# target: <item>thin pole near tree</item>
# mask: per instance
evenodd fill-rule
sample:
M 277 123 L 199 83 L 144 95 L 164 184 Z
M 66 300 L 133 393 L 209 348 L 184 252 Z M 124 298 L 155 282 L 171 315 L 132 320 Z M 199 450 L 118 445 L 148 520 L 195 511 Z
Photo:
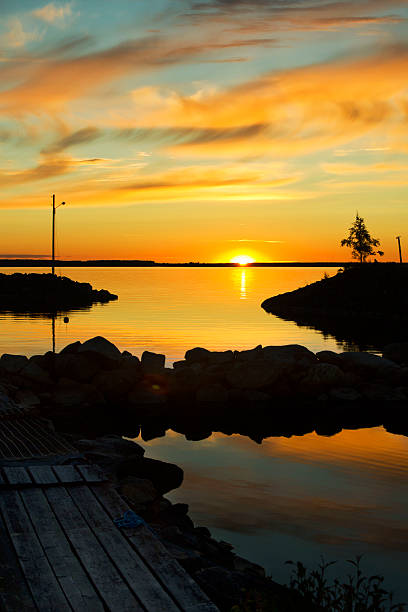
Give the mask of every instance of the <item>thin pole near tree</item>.
M 399 254 L 400 263 L 402 263 L 402 255 L 401 246 L 401 242 L 400 240 L 401 236 L 397 236 L 396 238 L 398 242 Z
M 57 206 L 55 206 L 55 194 L 53 194 L 52 197 L 52 275 L 56 276 L 55 275 L 55 223 L 56 209 L 60 206 L 65 205 L 64 201 L 60 204 Z

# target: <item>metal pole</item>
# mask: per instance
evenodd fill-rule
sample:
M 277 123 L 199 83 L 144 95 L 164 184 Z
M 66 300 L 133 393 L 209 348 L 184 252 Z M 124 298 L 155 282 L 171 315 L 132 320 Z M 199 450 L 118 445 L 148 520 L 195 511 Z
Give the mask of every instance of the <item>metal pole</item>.
M 55 194 L 53 194 L 52 199 L 52 275 L 55 275 Z
M 396 238 L 398 242 L 399 253 L 400 263 L 402 263 L 402 256 L 401 247 L 400 236 L 397 236 Z

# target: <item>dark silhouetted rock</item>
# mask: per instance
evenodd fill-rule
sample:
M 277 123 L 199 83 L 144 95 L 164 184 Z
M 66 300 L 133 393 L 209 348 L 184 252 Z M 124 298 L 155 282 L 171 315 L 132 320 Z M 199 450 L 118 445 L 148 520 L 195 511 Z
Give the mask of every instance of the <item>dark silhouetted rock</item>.
M 267 346 L 262 349 L 263 358 L 269 360 L 301 364 L 306 365 L 317 362 L 317 356 L 306 348 L 300 345 L 283 345 L 281 346 Z
M 239 351 L 235 351 L 235 359 L 238 361 L 252 361 L 258 359 L 263 358 L 262 347 L 262 345 L 258 345 L 253 349 Z
M 0 359 L 0 365 L 2 369 L 11 374 L 18 373 L 28 364 L 28 359 L 26 356 L 18 355 L 7 354 L 3 354 Z
M 120 483 L 120 493 L 131 499 L 134 504 L 141 506 L 152 503 L 159 495 L 159 494 L 150 480 L 134 477 L 136 476 L 127 476 Z
M 210 352 L 206 349 L 200 347 L 196 347 L 187 351 L 185 354 L 185 359 L 189 364 L 196 363 L 204 363 L 208 361 Z
M 165 364 L 165 355 L 161 354 L 154 353 L 149 351 L 144 351 L 142 355 L 141 362 L 142 368 L 145 373 L 157 373 L 161 372 L 164 368 Z
M 150 480 L 161 495 L 179 487 L 182 483 L 183 479 L 183 470 L 175 464 L 168 463 L 148 458 L 144 458 L 139 460 L 129 459 L 118 466 L 118 476 L 122 479 L 128 476 L 133 476 L 144 479 Z
M 20 371 L 20 375 L 32 382 L 38 385 L 48 385 L 52 382 L 49 374 L 34 362 L 29 361 L 25 367 Z
M 61 355 L 66 354 L 75 354 L 77 353 L 80 346 L 81 346 L 81 341 L 77 341 L 69 344 L 61 350 L 59 354 Z
M 88 340 L 78 347 L 78 353 L 89 352 L 98 353 L 110 359 L 117 360 L 121 359 L 121 353 L 117 347 L 113 343 L 100 336 L 98 336 Z
M 336 353 L 333 351 L 324 350 L 316 353 L 316 357 L 318 358 L 319 362 L 334 365 L 340 367 L 341 367 L 342 361 L 338 353 Z

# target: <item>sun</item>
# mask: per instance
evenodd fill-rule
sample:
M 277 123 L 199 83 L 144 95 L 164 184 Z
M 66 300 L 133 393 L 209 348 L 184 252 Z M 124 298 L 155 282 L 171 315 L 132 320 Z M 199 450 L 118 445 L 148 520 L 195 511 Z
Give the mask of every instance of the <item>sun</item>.
M 230 263 L 235 263 L 244 266 L 248 264 L 253 263 L 255 260 L 251 257 L 247 255 L 238 255 L 234 257 L 230 260 Z

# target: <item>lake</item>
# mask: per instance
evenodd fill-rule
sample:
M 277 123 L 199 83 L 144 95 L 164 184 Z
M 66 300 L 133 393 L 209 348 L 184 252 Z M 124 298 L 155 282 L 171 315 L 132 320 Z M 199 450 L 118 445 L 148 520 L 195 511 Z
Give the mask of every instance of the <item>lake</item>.
M 276 580 L 287 581 L 289 570 L 283 564 L 287 559 L 301 560 L 310 566 L 318 562 L 321 554 L 328 560 L 339 559 L 339 571 L 347 573 L 345 560 L 364 553 L 363 568 L 370 573 L 385 573 L 387 586 L 396 590 L 399 599 L 407 599 L 406 570 L 408 563 L 408 438 L 388 433 L 382 428 L 343 431 L 332 437 L 319 436 L 313 433 L 302 436 L 266 438 L 261 445 L 244 436 L 217 433 L 199 442 L 188 441 L 180 434 L 171 431 L 164 437 L 146 442 L 138 440 L 145 448 L 148 456 L 176 463 L 185 470 L 185 479 L 181 488 L 169 494 L 170 500 L 190 503 L 190 515 L 195 522 L 209 527 L 214 537 L 232 542 L 237 553 L 263 565 Z M 65 324 L 61 314 L 55 322 L 56 350 L 73 341 L 103 335 L 119 347 L 140 356 L 144 349 L 166 354 L 168 365 L 184 356 L 185 350 L 197 346 L 215 350 L 252 348 L 257 345 L 301 344 L 314 351 L 326 349 L 340 351 L 345 348 L 334 338 L 267 314 L 259 306 L 265 298 L 320 279 L 326 271 L 330 276 L 337 270 L 320 268 L 66 268 L 63 273 L 75 280 L 91 282 L 96 289 L 104 288 L 119 295 L 119 301 L 87 309 L 68 312 L 69 322 Z M 52 347 L 52 321 L 48 318 L 1 313 L 0 353 L 42 354 Z M 3 272 L 44 270 L 3 268 Z

